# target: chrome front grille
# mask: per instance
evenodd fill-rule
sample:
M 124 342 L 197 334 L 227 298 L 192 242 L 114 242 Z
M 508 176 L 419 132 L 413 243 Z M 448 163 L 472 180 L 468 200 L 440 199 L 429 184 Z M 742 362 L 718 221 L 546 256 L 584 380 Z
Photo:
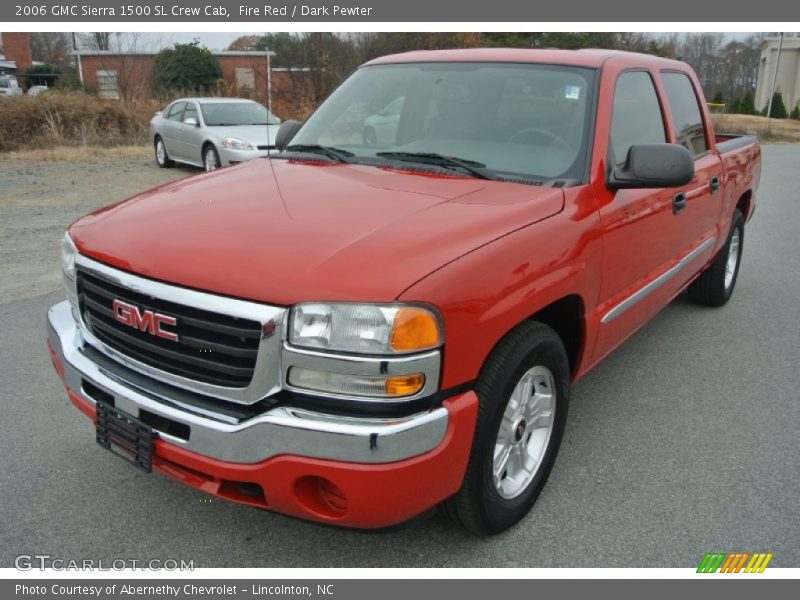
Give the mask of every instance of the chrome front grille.
M 199 381 L 229 387 L 246 387 L 252 380 L 262 328 L 260 323 L 185 306 L 136 292 L 82 270 L 78 268 L 77 279 L 78 301 L 82 316 L 91 333 L 105 344 L 128 356 L 164 371 Z M 115 319 L 112 304 L 116 300 L 120 300 L 141 310 L 166 315 L 176 320 L 176 325 L 169 329 L 177 335 L 177 340 L 166 339 L 124 324 Z
M 87 341 L 119 362 L 162 381 L 199 393 L 244 404 L 253 403 L 280 390 L 280 354 L 286 309 L 205 293 L 152 280 L 118 270 L 81 255 L 76 260 L 77 272 L 75 288 L 80 316 Z M 132 325 L 115 318 L 114 300 L 135 308 L 139 321 Z M 170 320 L 166 328 L 173 340 L 155 334 L 147 319 L 158 314 Z

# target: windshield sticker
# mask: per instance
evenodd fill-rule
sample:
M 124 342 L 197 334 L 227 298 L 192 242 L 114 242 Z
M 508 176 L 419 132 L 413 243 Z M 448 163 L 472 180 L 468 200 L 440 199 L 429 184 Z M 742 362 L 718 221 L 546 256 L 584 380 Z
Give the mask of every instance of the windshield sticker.
M 565 98 L 571 100 L 579 100 L 580 96 L 580 87 L 572 85 L 565 85 Z

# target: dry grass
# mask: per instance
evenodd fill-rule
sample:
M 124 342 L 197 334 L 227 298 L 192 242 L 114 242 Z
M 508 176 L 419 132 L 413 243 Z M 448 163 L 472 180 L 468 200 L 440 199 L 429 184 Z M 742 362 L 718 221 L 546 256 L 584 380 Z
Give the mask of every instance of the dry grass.
M 150 101 L 139 101 L 127 104 L 113 100 L 106 100 L 80 92 L 61 92 L 52 91 L 33 97 L 25 96 L 6 98 L 0 102 L 1 117 L 0 122 L 0 153 L 24 149 L 38 149 L 71 146 L 75 147 L 141 145 L 146 144 L 149 122 L 154 112 L 161 109 L 160 105 Z
M 132 159 L 148 160 L 152 159 L 152 148 L 148 144 L 144 145 L 104 147 L 98 146 L 58 146 L 46 148 L 38 148 L 0 153 L 0 162 L 65 162 L 72 161 L 79 162 L 95 160 Z
M 800 142 L 800 121 L 785 119 L 769 119 L 760 116 L 731 114 L 719 114 L 711 116 L 715 131 L 721 133 L 726 133 L 758 136 L 761 141 L 795 143 Z

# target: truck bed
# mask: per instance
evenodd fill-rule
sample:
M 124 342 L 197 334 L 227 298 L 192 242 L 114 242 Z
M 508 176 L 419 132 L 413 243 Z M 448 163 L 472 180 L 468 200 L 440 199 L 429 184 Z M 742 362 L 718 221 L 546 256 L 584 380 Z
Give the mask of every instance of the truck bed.
M 718 152 L 721 154 L 725 154 L 746 146 L 759 143 L 756 136 L 749 135 L 727 134 L 717 133 L 715 137 Z

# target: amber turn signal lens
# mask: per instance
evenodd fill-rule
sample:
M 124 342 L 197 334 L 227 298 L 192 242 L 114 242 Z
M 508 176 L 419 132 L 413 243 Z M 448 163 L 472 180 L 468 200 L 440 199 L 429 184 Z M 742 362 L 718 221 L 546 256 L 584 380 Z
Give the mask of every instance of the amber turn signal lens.
M 412 374 L 414 375 L 394 376 L 386 378 L 385 387 L 386 397 L 401 397 L 414 395 L 420 391 L 424 385 L 425 379 L 423 374 Z
M 427 349 L 437 347 L 441 342 L 440 328 L 435 316 L 428 310 L 418 307 L 404 307 L 399 309 L 394 319 L 390 343 L 392 350 L 399 352 L 404 352 Z

